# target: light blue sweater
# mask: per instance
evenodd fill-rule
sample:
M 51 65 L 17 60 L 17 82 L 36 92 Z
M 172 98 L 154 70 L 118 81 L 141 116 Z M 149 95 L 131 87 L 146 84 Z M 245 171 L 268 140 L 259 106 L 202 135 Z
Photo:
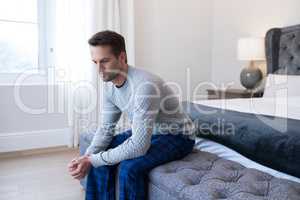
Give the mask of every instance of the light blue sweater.
M 118 88 L 111 82 L 104 83 L 104 97 L 102 107 L 102 123 L 98 128 L 92 141 L 85 154 L 91 156 L 91 162 L 94 167 L 98 167 L 104 165 L 113 165 L 125 160 L 135 158 L 144 155 L 150 147 L 152 134 L 188 134 L 190 138 L 194 139 L 195 126 L 189 117 L 183 111 L 178 97 L 170 87 L 159 77 L 144 70 L 129 66 L 126 81 L 122 86 Z M 105 150 L 110 143 L 114 135 L 116 124 L 120 118 L 122 112 L 126 113 L 131 124 L 132 136 L 115 148 Z

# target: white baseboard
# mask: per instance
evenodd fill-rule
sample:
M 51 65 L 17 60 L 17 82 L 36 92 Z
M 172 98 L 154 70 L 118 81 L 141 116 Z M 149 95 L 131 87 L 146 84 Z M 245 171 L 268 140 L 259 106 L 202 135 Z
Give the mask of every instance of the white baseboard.
M 70 137 L 71 129 L 69 128 L 64 128 L 62 129 L 52 129 L 48 130 L 30 131 L 26 132 L 6 133 L 1 133 L 0 136 L 0 152 L 7 152 L 25 150 L 35 149 L 39 148 L 43 148 L 68 145 L 70 144 Z

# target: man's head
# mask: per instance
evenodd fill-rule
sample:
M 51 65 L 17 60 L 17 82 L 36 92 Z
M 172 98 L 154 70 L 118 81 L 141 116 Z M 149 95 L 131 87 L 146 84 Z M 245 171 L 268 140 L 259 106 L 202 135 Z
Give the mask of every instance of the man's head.
M 125 41 L 123 37 L 119 34 L 115 32 L 111 31 L 103 31 L 97 33 L 90 38 L 88 42 L 90 46 L 91 56 L 93 61 L 98 67 L 99 72 L 104 82 L 111 81 L 117 77 L 122 69 L 124 69 L 124 66 L 127 66 L 127 58 L 126 54 Z

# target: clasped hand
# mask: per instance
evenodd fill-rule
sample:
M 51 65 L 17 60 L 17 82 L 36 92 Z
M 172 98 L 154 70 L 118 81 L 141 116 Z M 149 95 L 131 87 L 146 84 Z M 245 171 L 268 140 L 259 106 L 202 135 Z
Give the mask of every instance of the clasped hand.
M 91 167 L 91 163 L 88 155 L 86 155 L 78 158 L 74 158 L 68 165 L 68 170 L 70 174 L 74 179 L 78 179 L 79 180 L 85 177 L 85 176 L 88 172 L 90 167 Z

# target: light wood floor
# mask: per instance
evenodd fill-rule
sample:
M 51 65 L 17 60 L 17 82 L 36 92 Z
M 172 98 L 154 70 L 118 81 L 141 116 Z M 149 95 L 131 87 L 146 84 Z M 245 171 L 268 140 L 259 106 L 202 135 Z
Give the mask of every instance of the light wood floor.
M 84 199 L 84 192 L 79 184 L 79 180 L 75 180 L 68 174 L 67 165 L 70 160 L 78 155 L 78 150 L 64 148 L 59 150 L 45 152 L 41 151 L 37 153 L 23 153 L 7 155 L 0 155 L 0 200 L 80 200 Z

